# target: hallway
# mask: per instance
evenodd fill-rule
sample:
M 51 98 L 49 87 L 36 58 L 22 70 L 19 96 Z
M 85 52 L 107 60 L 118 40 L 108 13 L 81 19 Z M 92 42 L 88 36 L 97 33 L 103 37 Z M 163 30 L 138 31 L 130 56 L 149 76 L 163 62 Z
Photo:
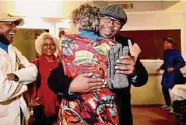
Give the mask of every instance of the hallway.
M 133 106 L 132 109 L 133 113 L 133 117 L 134 125 L 179 125 L 176 121 L 176 119 L 174 115 L 171 115 L 167 112 L 169 111 L 162 111 L 160 108 L 160 106 Z

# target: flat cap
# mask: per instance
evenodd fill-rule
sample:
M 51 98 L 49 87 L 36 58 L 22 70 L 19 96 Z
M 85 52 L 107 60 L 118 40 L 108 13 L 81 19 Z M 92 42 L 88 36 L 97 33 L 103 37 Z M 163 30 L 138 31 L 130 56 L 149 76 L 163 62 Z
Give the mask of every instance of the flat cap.
M 110 5 L 102 8 L 99 13 L 101 15 L 111 16 L 112 17 L 120 20 L 124 22 L 124 25 L 126 23 L 127 19 L 127 15 L 123 9 L 118 5 L 116 4 L 112 4 L 114 5 Z

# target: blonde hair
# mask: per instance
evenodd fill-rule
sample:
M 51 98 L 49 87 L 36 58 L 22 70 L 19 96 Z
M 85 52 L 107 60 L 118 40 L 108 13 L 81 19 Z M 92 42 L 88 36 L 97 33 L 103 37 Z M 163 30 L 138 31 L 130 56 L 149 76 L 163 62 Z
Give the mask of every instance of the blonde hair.
M 95 32 L 98 32 L 99 18 L 99 13 L 98 15 L 99 10 L 100 9 L 95 6 L 89 4 L 91 3 L 86 3 L 79 6 L 79 7 L 72 12 L 71 18 L 74 25 L 78 25 L 79 26 L 78 28 L 80 31 L 83 30 Z
M 42 46 L 46 38 L 47 39 L 52 39 L 53 43 L 54 42 L 56 49 L 56 51 L 58 51 L 60 47 L 60 44 L 59 39 L 58 39 L 50 34 L 51 33 L 45 33 L 47 32 L 43 33 L 37 38 L 35 42 L 35 47 L 36 51 L 40 56 L 42 53 Z

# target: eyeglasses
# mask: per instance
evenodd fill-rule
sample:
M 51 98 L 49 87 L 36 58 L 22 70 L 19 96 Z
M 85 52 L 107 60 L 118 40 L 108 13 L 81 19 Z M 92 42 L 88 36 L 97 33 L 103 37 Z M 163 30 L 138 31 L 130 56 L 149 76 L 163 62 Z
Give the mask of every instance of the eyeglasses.
M 54 43 L 50 43 L 48 44 L 46 43 L 41 46 L 46 47 L 50 46 L 54 47 L 56 45 Z
M 104 16 L 100 18 L 102 19 L 102 21 L 106 23 L 110 23 L 112 21 L 115 27 L 121 27 L 121 24 L 118 20 L 110 18 L 111 17 Z

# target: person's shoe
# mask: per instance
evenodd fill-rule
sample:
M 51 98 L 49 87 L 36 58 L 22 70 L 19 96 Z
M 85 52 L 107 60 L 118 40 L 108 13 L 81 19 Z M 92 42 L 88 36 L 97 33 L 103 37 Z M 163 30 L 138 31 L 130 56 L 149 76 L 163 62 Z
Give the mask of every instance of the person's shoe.
M 162 110 L 168 108 L 170 106 L 164 105 L 162 106 L 161 107 Z
M 174 109 L 173 111 L 173 107 L 169 112 L 169 114 L 175 114 Z
M 165 105 L 160 108 L 163 110 L 171 110 L 172 108 L 172 106 L 169 106 Z

